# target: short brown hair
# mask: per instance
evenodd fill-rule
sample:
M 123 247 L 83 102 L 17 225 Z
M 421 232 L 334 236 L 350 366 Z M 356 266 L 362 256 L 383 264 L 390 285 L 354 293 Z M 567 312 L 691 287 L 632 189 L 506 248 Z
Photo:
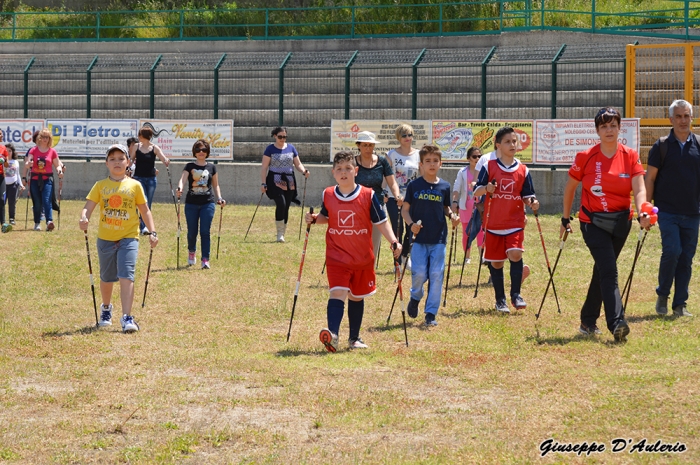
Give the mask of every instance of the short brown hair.
M 442 153 L 440 149 L 436 146 L 432 145 L 425 145 L 420 149 L 419 153 L 420 159 L 421 164 L 424 160 L 425 156 L 430 155 L 437 155 L 441 161 L 442 157 Z
M 596 115 L 594 120 L 596 129 L 603 124 L 607 124 L 614 120 L 616 120 L 619 127 L 621 124 L 621 116 L 618 110 L 611 107 L 605 107 L 600 109 Z
M 151 140 L 153 136 L 153 130 L 147 127 L 143 127 L 139 130 L 138 135 L 146 139 Z
M 334 155 L 333 164 L 333 169 L 339 164 L 344 162 L 348 162 L 353 166 L 357 166 L 354 154 L 351 151 L 345 150 L 338 152 Z
M 208 158 L 210 154 L 210 144 L 206 141 L 202 139 L 199 139 L 194 143 L 192 148 L 193 156 L 196 156 L 196 152 L 197 154 L 202 148 L 206 153 Z

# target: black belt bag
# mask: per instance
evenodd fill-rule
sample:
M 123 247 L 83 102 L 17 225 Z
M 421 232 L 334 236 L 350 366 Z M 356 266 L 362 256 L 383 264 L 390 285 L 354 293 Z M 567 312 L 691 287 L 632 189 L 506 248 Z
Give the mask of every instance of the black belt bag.
M 619 237 L 625 236 L 628 232 L 628 226 L 630 211 L 629 209 L 617 212 L 590 212 L 585 208 L 582 207 L 583 212 L 590 218 L 592 224 L 601 229 L 614 236 Z

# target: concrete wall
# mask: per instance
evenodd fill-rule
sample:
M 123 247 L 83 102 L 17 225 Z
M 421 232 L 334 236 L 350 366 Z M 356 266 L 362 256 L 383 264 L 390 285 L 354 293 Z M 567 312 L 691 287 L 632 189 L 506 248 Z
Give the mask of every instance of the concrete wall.
M 220 163 L 217 167 L 223 197 L 231 204 L 257 204 L 260 198 L 260 164 Z M 63 199 L 84 199 L 96 180 L 106 177 L 109 174 L 103 161 L 84 162 L 86 161 L 64 161 L 67 167 L 63 188 Z M 563 190 L 567 180 L 567 170 L 533 169 L 531 171 L 538 198 L 542 206 L 542 213 L 553 214 L 561 212 Z M 311 172 L 307 183 L 306 204 L 320 206 L 322 192 L 324 188 L 335 183 L 331 174 L 331 165 L 304 165 Z M 163 165 L 157 164 L 159 170 L 157 187 L 154 202 L 171 202 L 172 198 L 167 177 L 167 171 Z M 441 168 L 440 176 L 452 184 L 459 168 L 450 166 Z M 184 163 L 172 163 L 170 167 L 175 188 L 183 167 Z M 273 202 L 264 197 L 263 204 L 268 205 Z M 304 182 L 298 177 L 302 187 Z

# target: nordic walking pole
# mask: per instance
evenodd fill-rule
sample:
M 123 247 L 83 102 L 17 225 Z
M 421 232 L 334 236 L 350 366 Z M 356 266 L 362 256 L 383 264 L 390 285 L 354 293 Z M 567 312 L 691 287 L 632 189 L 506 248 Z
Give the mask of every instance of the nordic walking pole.
M 28 210 L 29 200 L 31 196 L 30 184 L 31 182 L 31 175 L 30 175 L 28 176 L 27 177 L 27 199 L 25 211 L 25 230 L 29 229 L 28 228 Z
M 176 211 L 177 221 L 177 269 L 179 269 L 179 262 L 180 242 L 181 226 L 180 221 L 180 217 L 179 198 L 176 200 L 175 192 L 173 188 L 170 170 L 168 165 L 166 167 L 171 193 Z
M 264 193 L 265 192 L 262 192 L 259 201 L 254 212 L 254 214 L 252 218 L 246 233 L 244 237 L 244 241 L 245 241 L 252 225 L 257 212 L 262 200 Z
M 303 221 L 305 204 L 305 199 L 307 183 L 306 173 L 309 171 L 307 169 L 304 173 L 305 178 L 304 183 L 304 187 L 302 199 L 301 209 L 301 213 L 299 229 L 299 236 L 298 238 L 300 241 L 301 237 L 302 225 Z
M 622 295 L 625 296 L 625 301 L 623 307 L 623 313 L 626 309 L 632 285 L 632 281 L 636 264 L 648 232 L 647 230 L 642 229 L 639 233 L 637 247 L 631 270 L 626 284 L 624 289 Z
M 473 220 L 475 215 L 478 211 L 476 207 L 476 202 L 475 202 L 471 217 L 467 225 L 466 231 L 467 237 L 467 249 L 469 248 L 471 240 L 471 229 Z M 460 288 L 462 285 L 462 279 L 467 257 L 467 252 L 465 248 L 463 261 L 461 269 L 459 285 Z
M 400 301 L 402 318 L 403 322 L 403 326 L 406 346 L 408 347 L 407 328 L 405 314 L 405 308 L 404 303 L 402 286 L 398 286 Z M 394 260 L 395 268 L 395 274 L 397 275 L 401 274 L 401 267 L 397 258 Z M 398 244 L 394 243 L 393 246 L 393 250 L 396 250 Z
M 546 249 L 545 243 L 539 218 L 538 212 L 533 210 L 533 213 L 536 219 L 536 222 L 538 229 L 540 237 L 546 263 L 549 272 L 550 278 L 552 281 L 552 287 L 555 298 L 556 304 L 557 304 L 558 312 L 561 313 L 561 310 L 556 289 L 553 279 L 553 273 L 548 256 Z
M 150 274 L 151 265 L 153 252 L 153 248 L 151 247 L 149 255 L 149 259 L 148 264 L 146 277 L 145 284 L 144 293 L 142 303 L 142 309 L 143 309 L 145 305 L 146 297 L 148 286 Z
M 454 246 L 455 240 L 454 240 L 456 228 L 454 225 L 452 228 L 452 236 L 450 242 L 450 246 L 449 255 L 450 259 L 448 262 L 448 268 L 446 277 L 445 282 L 445 287 L 443 303 L 443 307 L 447 306 L 446 305 L 446 300 L 447 296 L 449 279 L 451 267 L 452 260 L 451 259 Z
M 295 290 L 292 309 L 287 337 L 286 341 L 288 342 L 290 338 L 292 324 L 299 291 L 301 279 L 305 257 L 311 225 L 313 223 L 308 223 L 306 229 L 305 240 L 303 248 L 302 253 L 299 270 Z M 309 213 L 312 215 L 313 213 L 313 207 L 310 207 Z
M 380 254 L 381 250 L 381 242 L 380 243 L 377 252 L 376 261 L 375 270 L 378 269 L 379 263 Z M 381 241 L 381 237 L 380 240 Z
M 88 231 L 84 229 L 84 234 L 86 246 L 87 255 L 89 271 L 89 275 L 90 279 L 92 294 L 94 310 L 95 315 L 96 327 L 100 326 L 99 325 L 96 302 L 95 289 L 93 274 L 92 269 L 90 251 L 89 246 Z
M 220 221 L 218 230 L 217 245 L 217 250 L 216 257 L 218 261 L 219 255 L 219 250 L 221 234 L 222 221 L 223 217 L 223 212 L 224 206 L 225 205 L 221 204 L 220 215 Z
M 59 209 L 58 210 L 58 216 L 57 229 L 60 230 L 61 216 L 61 201 L 63 182 L 63 177 L 59 177 L 59 184 L 58 197 L 57 201 Z
M 555 260 L 545 292 L 539 309 L 536 315 L 536 320 L 539 319 L 540 314 L 548 292 L 550 286 L 553 282 L 553 277 L 555 272 L 562 252 L 566 241 L 571 230 L 567 227 L 565 231 L 562 239 L 560 243 L 559 251 Z
M 400 292 L 401 288 L 402 281 L 406 270 L 408 261 L 413 244 L 413 241 L 415 241 L 415 235 L 413 235 L 412 238 L 413 239 L 409 245 L 406 253 L 404 257 L 404 261 L 403 268 L 397 283 L 397 288 L 387 320 L 387 325 L 389 324 L 390 320 L 396 300 L 396 299 Z M 422 219 L 415 223 L 420 226 L 422 223 Z
M 484 233 L 484 243 L 481 250 L 478 268 L 476 285 L 475 289 L 474 298 L 476 298 L 478 294 L 481 270 L 486 247 L 485 241 L 486 239 L 488 220 L 489 220 L 491 203 L 492 199 L 491 195 L 487 192 L 486 204 L 485 211 L 486 216 L 485 218 L 483 227 Z M 495 180 L 490 183 L 496 186 Z

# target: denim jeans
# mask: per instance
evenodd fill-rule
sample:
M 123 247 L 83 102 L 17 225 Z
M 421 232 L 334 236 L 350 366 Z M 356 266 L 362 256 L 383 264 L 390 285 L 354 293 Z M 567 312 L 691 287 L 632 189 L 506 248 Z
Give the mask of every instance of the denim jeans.
M 133 179 L 140 182 L 144 190 L 147 202 L 149 209 L 151 209 L 153 199 L 157 184 L 157 179 L 155 176 L 151 177 L 138 177 L 134 176 Z M 144 229 L 145 224 L 140 217 L 140 229 Z
M 53 181 L 50 177 L 43 181 L 43 189 L 40 190 L 40 181 L 32 179 L 30 182 L 30 189 L 32 198 L 34 222 L 39 224 L 41 217 L 42 209 L 43 209 L 47 222 L 53 220 L 52 215 L 52 197 Z
M 692 269 L 692 262 L 698 242 L 698 229 L 700 225 L 700 215 L 684 215 L 665 213 L 660 211 L 657 216 L 661 235 L 662 247 L 662 253 L 660 261 L 658 279 L 659 284 L 656 290 L 658 296 L 669 296 L 675 278 L 675 290 L 672 302 L 672 308 L 686 304 L 688 297 L 688 290 Z
M 580 223 L 582 236 L 595 262 L 593 273 L 589 286 L 587 295 L 581 311 L 581 323 L 589 327 L 594 326 L 600 314 L 601 303 L 604 307 L 607 326 L 611 333 L 619 321 L 624 319 L 624 312 L 618 282 L 617 259 L 626 241 L 631 225 L 631 221 L 627 221 L 626 232 L 623 236 L 615 236 L 590 223 Z
M 411 252 L 411 262 L 412 284 L 410 292 L 412 299 L 419 300 L 423 297 L 423 286 L 426 281 L 429 281 L 428 292 L 425 305 L 425 312 L 436 315 L 439 308 L 445 265 L 446 244 L 428 244 L 414 243 Z
M 203 205 L 185 204 L 185 214 L 187 226 L 187 230 L 188 252 L 196 252 L 196 243 L 198 231 L 201 227 L 200 235 L 201 237 L 202 259 L 209 259 L 210 255 L 210 231 L 216 209 L 216 203 L 208 203 Z

